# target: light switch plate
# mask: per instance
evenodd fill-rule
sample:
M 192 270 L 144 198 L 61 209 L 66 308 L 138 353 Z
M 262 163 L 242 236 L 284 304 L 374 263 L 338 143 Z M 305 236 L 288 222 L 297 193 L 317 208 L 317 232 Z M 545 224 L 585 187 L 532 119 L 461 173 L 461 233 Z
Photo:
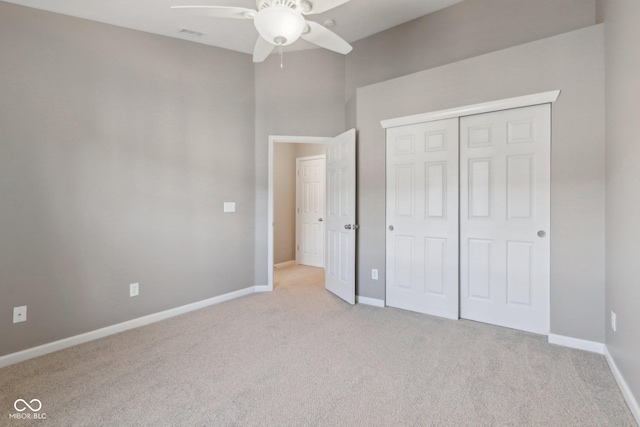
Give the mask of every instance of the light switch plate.
M 14 307 L 13 314 L 13 323 L 17 323 L 24 322 L 27 320 L 27 306 L 22 306 L 18 307 Z
M 226 213 L 235 212 L 236 210 L 236 203 L 234 202 L 224 202 L 224 212 Z

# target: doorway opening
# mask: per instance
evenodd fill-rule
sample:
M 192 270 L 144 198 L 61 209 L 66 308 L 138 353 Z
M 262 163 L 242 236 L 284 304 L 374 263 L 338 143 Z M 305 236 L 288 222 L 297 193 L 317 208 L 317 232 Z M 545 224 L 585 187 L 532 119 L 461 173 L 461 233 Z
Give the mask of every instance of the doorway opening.
M 324 203 L 321 207 L 322 215 L 315 211 L 306 216 L 298 212 L 301 194 L 304 190 L 299 188 L 302 180 L 298 178 L 298 171 L 301 167 L 299 159 L 308 161 L 305 166 L 317 167 L 312 160 L 324 158 L 326 146 L 333 138 L 325 137 L 269 136 L 268 193 L 268 290 L 272 291 L 274 287 L 274 268 L 284 268 L 301 264 L 308 264 L 320 268 L 324 268 L 325 257 L 324 244 Z M 316 248 L 304 254 L 300 255 L 306 244 L 307 249 Z M 307 194 L 312 199 L 317 194 Z M 318 240 L 322 242 L 322 247 L 318 247 Z M 322 170 L 322 178 L 323 182 L 325 170 Z M 303 238 L 305 229 L 308 234 Z
M 323 225 L 325 229 L 325 289 L 351 305 L 355 304 L 356 231 L 358 227 L 356 223 L 356 129 L 351 129 L 333 138 L 318 137 L 269 136 L 268 179 L 268 284 L 265 291 L 273 291 L 274 239 L 274 157 L 275 145 L 279 143 L 298 143 L 303 144 L 318 143 L 326 145 L 326 165 L 325 169 L 326 181 L 326 206 Z

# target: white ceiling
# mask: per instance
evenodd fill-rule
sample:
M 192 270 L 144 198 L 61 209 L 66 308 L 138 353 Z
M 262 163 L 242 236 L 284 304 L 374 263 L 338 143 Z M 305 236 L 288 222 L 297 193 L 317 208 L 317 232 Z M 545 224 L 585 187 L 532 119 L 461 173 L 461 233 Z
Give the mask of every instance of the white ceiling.
M 8 0 L 2 0 L 7 2 L 91 20 L 147 32 L 196 42 L 251 54 L 258 36 L 251 20 L 219 19 L 181 14 L 170 10 L 171 5 L 199 5 L 234 6 L 255 9 L 256 0 Z M 464 0 L 350 0 L 349 2 L 322 14 L 306 16 L 310 20 L 322 23 L 329 19 L 334 19 L 337 25 L 331 29 L 350 43 L 460 2 Z M 316 47 L 302 39 L 285 49 L 290 50 L 310 49 Z M 196 38 L 177 33 L 183 28 L 205 33 L 206 37 Z

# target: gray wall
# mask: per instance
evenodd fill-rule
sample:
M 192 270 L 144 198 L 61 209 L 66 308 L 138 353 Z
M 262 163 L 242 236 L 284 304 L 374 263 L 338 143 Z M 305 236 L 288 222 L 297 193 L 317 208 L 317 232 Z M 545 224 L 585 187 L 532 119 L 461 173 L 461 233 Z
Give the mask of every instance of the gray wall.
M 596 23 L 601 24 L 599 23 L 604 23 L 604 17 L 605 1 L 609 1 L 607 0 L 596 0 Z
M 325 144 L 301 143 L 275 143 L 274 148 L 274 252 L 274 264 L 296 260 L 296 254 L 295 249 L 296 241 L 296 158 L 325 154 Z
M 588 28 L 477 57 L 359 89 L 357 101 L 357 124 L 359 132 L 359 161 L 358 165 L 359 193 L 359 295 L 384 300 L 385 286 L 385 177 L 381 172 L 385 167 L 385 134 L 380 124 L 380 120 L 529 94 L 561 89 L 563 93 L 553 106 L 552 161 L 552 195 L 551 333 L 601 342 L 604 338 L 604 109 L 604 62 L 602 25 Z M 370 280 L 371 268 L 379 268 L 381 280 Z
M 364 39 L 353 44 L 354 49 L 346 58 L 346 95 L 347 127 L 354 127 L 356 118 L 356 89 L 364 86 L 465 59 L 592 25 L 595 23 L 596 0 L 467 0 L 458 4 Z
M 637 0 L 606 0 L 604 4 L 606 47 L 606 105 L 607 109 L 606 152 L 607 163 L 606 236 L 606 309 L 607 319 L 611 310 L 616 312 L 618 319 L 617 333 L 612 331 L 607 320 L 606 336 L 607 347 L 635 397 L 636 401 L 640 401 L 640 287 L 638 283 L 638 256 L 640 252 L 640 169 L 637 164 L 640 157 L 640 121 L 638 115 L 640 107 L 640 4 Z
M 296 158 L 323 155 L 326 153 L 326 147 L 324 144 L 304 143 L 297 143 L 296 146 L 296 153 L 295 151 Z
M 296 144 L 288 143 L 277 143 L 274 147 L 274 162 L 273 166 L 274 182 L 274 264 L 295 260 L 296 222 L 296 215 L 295 211 L 296 203 Z
M 267 208 L 268 186 L 268 135 L 307 136 L 334 136 L 343 132 L 345 119 L 344 104 L 344 56 L 321 49 L 309 51 L 295 52 L 286 52 L 284 56 L 284 68 L 280 69 L 278 56 L 273 55 L 255 67 L 256 115 L 255 142 L 255 185 L 256 189 L 255 210 L 255 285 L 267 286 Z
M 0 201 L 0 356 L 20 350 L 254 285 L 253 267 L 254 141 L 254 67 L 246 55 L 8 4 L 0 3 Z M 12 306 L 28 305 L 28 322 L 11 325 Z M 222 214 L 223 201 L 236 201 L 237 214 Z M 129 299 L 128 288 L 132 282 L 140 282 L 140 296 Z
M 356 43 L 354 51 L 346 57 L 323 50 L 286 53 L 284 70 L 275 55 L 255 67 L 247 55 L 0 3 L 0 88 L 0 195 L 4 203 L 0 216 L 0 313 L 11 313 L 12 306 L 29 305 L 29 322 L 8 326 L 0 321 L 0 355 L 249 286 L 267 284 L 267 135 L 333 136 L 356 124 L 356 88 L 590 25 L 595 21 L 595 0 L 468 0 L 460 4 Z M 581 95 L 577 90 L 586 81 L 596 81 L 597 67 L 588 60 L 600 46 L 595 38 L 593 46 L 579 46 L 584 51 L 566 52 L 560 47 L 550 48 L 567 56 L 555 65 L 545 57 L 546 71 L 529 84 L 532 89 L 563 82 L 552 77 L 575 72 L 572 101 L 581 96 L 586 105 L 560 111 L 567 119 L 588 121 L 591 130 L 579 166 L 557 173 L 554 201 L 562 213 L 558 219 L 567 223 L 568 211 L 575 215 L 575 226 L 564 229 L 565 239 L 558 241 L 557 251 L 569 250 L 587 239 L 579 263 L 577 255 L 555 276 L 572 283 L 561 289 L 572 291 L 579 282 L 581 294 L 565 314 L 566 294 L 556 295 L 566 320 L 555 333 L 600 340 L 603 325 L 580 325 L 582 312 L 592 310 L 595 318 L 602 317 L 602 304 L 592 307 L 600 296 L 602 250 L 591 244 L 602 237 L 598 225 L 602 163 L 595 161 L 600 120 L 591 107 L 601 84 L 595 83 Z M 385 283 L 368 281 L 370 267 L 381 268 L 380 220 L 380 147 L 367 136 L 366 126 L 360 144 L 359 205 L 365 224 L 360 243 L 359 267 L 363 296 L 381 297 Z M 393 116 L 511 95 L 517 76 L 508 73 L 523 66 L 511 63 L 499 73 L 486 73 L 480 85 L 475 77 L 461 86 L 473 89 L 465 94 L 444 93 L 470 70 L 465 61 L 430 71 L 443 78 L 444 87 L 428 84 L 417 93 L 434 97 L 429 101 L 415 100 Z M 130 300 L 127 293 L 129 282 L 141 282 L 141 296 Z M 237 201 L 237 214 L 222 214 L 223 201 Z M 359 102 L 363 117 L 374 113 L 368 104 Z M 478 62 L 490 70 L 489 55 Z M 595 224 L 594 232 L 584 237 L 584 230 Z M 566 237 L 574 229 L 578 240 Z M 515 55 L 526 64 L 534 61 Z M 586 66 L 576 71 L 573 62 Z

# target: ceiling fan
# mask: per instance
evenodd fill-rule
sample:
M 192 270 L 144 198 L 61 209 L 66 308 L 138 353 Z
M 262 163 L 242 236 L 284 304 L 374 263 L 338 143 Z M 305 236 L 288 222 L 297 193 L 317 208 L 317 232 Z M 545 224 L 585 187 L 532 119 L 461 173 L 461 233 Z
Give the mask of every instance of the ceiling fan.
M 211 6 L 171 6 L 174 11 L 189 13 L 217 18 L 224 18 L 253 20 L 259 36 L 254 49 L 253 62 L 263 62 L 276 46 L 280 47 L 282 53 L 282 47 L 292 44 L 300 38 L 326 49 L 343 54 L 347 54 L 352 50 L 352 46 L 340 37 L 320 24 L 312 21 L 305 20 L 304 16 L 322 13 L 348 2 L 350 0 L 256 0 L 256 10 L 239 7 Z

